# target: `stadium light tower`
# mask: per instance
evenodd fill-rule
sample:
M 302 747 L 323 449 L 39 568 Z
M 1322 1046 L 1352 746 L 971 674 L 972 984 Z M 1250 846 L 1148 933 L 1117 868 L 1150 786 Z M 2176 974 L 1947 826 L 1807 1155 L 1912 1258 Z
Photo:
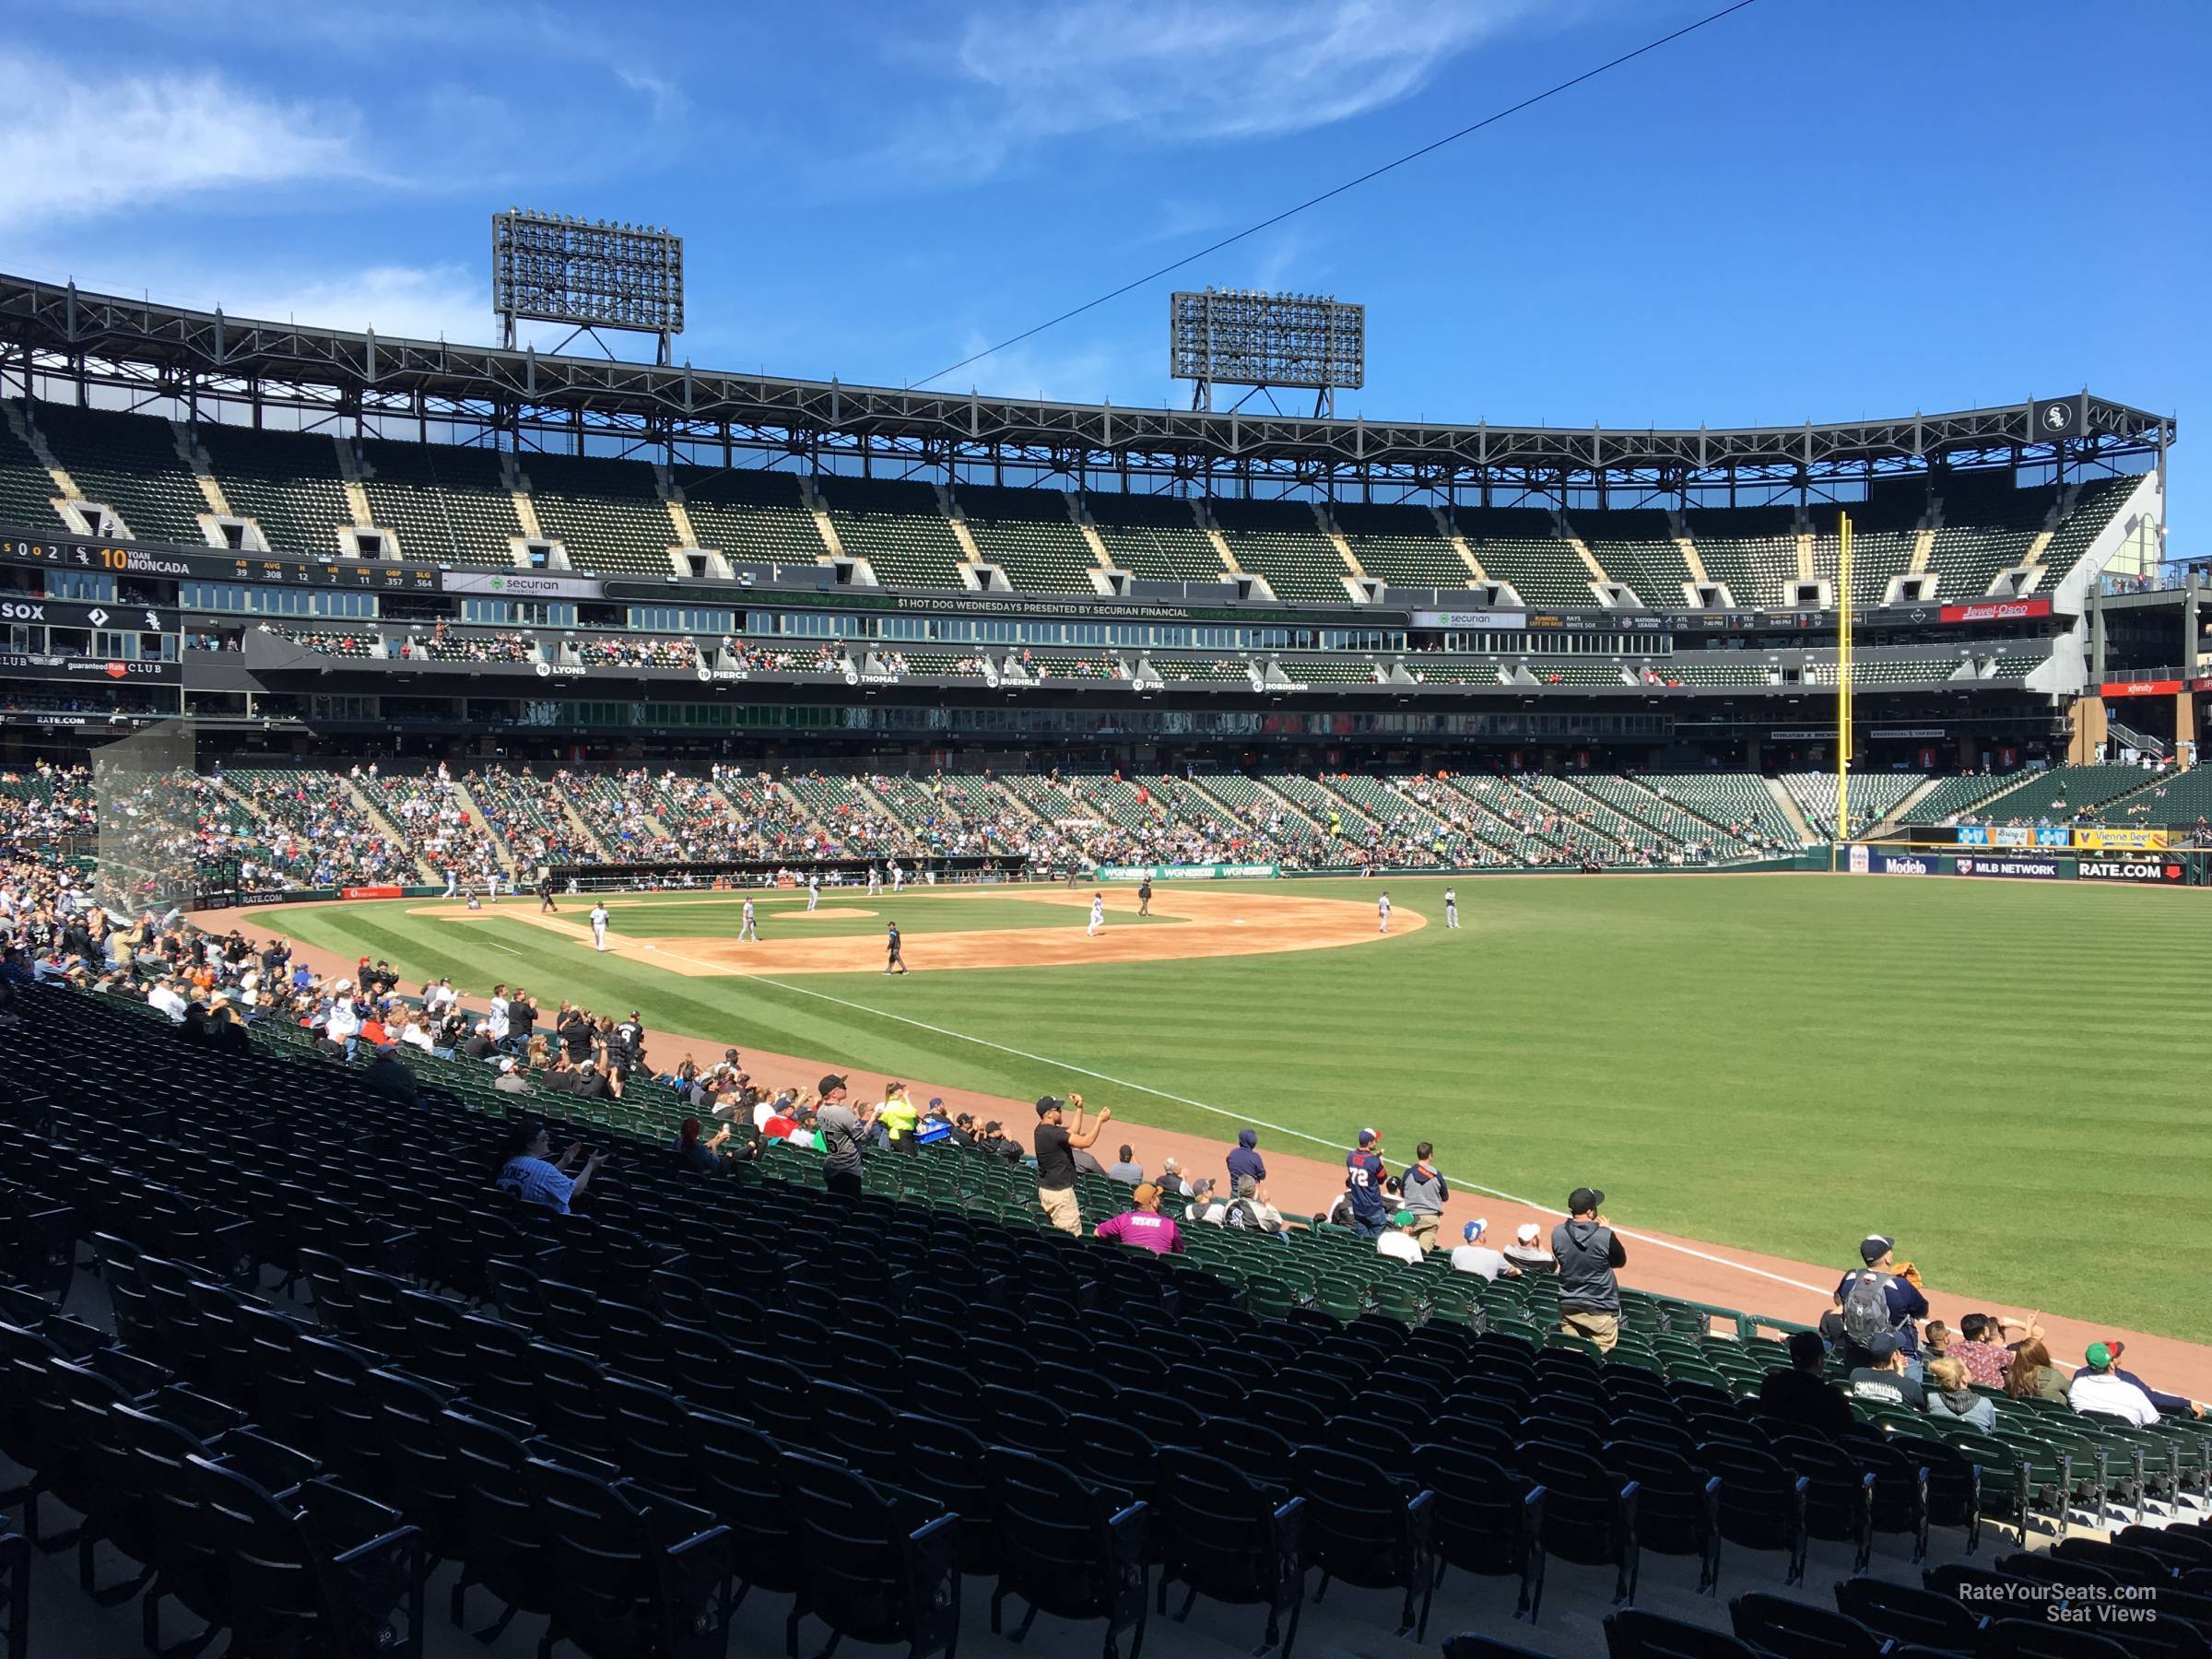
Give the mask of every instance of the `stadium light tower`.
M 1171 377 L 1194 382 L 1192 408 L 1210 410 L 1216 382 L 1251 387 L 1235 407 L 1253 394 L 1279 388 L 1314 391 L 1316 416 L 1333 416 L 1335 390 L 1362 388 L 1364 382 L 1364 306 L 1328 297 L 1208 288 L 1201 291 L 1176 290 L 1171 297 Z
M 665 229 L 512 208 L 492 219 L 493 306 L 502 322 L 502 344 L 512 349 L 518 319 L 575 324 L 555 349 L 559 350 L 579 335 L 614 328 L 656 335 L 658 364 L 670 363 L 672 340 L 684 327 L 682 239 Z

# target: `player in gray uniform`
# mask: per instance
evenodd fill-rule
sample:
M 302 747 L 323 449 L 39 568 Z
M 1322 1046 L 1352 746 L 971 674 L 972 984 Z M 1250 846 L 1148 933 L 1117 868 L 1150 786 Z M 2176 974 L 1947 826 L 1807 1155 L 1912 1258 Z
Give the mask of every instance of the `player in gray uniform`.
M 1445 921 L 1446 929 L 1458 929 L 1460 924 L 1455 888 L 1448 888 L 1444 891 Z
M 755 902 L 748 897 L 743 900 L 740 942 L 750 940 L 758 943 L 759 937 L 756 926 Z

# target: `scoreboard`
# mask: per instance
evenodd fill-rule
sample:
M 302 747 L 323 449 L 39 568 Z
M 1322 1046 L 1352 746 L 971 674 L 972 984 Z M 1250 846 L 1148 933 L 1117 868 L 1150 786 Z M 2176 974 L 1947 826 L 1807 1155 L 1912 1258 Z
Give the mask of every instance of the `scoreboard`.
M 50 567 L 64 566 L 127 576 L 290 586 L 313 586 L 401 594 L 435 594 L 441 591 L 440 572 L 434 566 L 362 559 L 308 559 L 211 549 L 198 551 L 71 539 L 0 535 L 0 561 Z

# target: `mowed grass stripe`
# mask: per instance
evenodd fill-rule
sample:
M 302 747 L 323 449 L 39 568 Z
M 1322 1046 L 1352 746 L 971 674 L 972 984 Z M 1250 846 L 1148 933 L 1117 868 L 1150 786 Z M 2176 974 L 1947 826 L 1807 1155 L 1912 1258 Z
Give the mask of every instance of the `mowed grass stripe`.
M 1810 877 L 1624 879 L 1462 880 L 1463 932 L 1441 929 L 1441 881 L 1391 881 L 1394 902 L 1429 915 L 1430 927 L 1371 947 L 1079 969 L 806 976 L 807 988 L 1306 1131 L 1339 1146 L 1363 1123 L 1383 1127 L 1397 1158 L 1425 1136 L 1462 1178 L 1557 1203 L 1571 1184 L 1600 1184 L 1625 1223 L 1842 1266 L 1859 1235 L 1890 1230 L 1936 1283 L 2198 1340 L 2212 1339 L 2212 1307 L 2195 1289 L 2212 1267 L 2212 1230 L 2154 1220 L 2193 1214 L 2212 1178 L 2212 1113 L 2201 1102 L 2194 1030 L 2212 967 L 2212 911 L 2203 895 L 2077 886 Z M 499 978 L 608 1007 L 642 1007 L 652 1025 L 1023 1098 L 1074 1083 L 1127 1121 L 1230 1137 L 1230 1121 L 754 980 L 683 978 L 593 954 L 506 920 L 459 925 L 366 909 L 287 916 L 316 942 L 388 956 L 412 976 L 444 961 L 473 993 Z M 1272 888 L 1373 901 L 1378 883 L 1344 881 Z M 468 942 L 476 929 L 534 953 L 529 964 Z

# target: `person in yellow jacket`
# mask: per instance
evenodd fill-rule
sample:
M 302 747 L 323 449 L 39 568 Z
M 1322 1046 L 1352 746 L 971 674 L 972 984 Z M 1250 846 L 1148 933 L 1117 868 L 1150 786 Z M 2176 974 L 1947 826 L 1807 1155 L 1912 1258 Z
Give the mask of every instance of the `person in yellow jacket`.
M 914 1153 L 920 1148 L 915 1134 L 919 1113 L 909 1098 L 904 1082 L 892 1082 L 888 1086 L 885 1100 L 877 1115 L 877 1121 L 884 1126 L 887 1135 L 888 1149 L 898 1153 Z

